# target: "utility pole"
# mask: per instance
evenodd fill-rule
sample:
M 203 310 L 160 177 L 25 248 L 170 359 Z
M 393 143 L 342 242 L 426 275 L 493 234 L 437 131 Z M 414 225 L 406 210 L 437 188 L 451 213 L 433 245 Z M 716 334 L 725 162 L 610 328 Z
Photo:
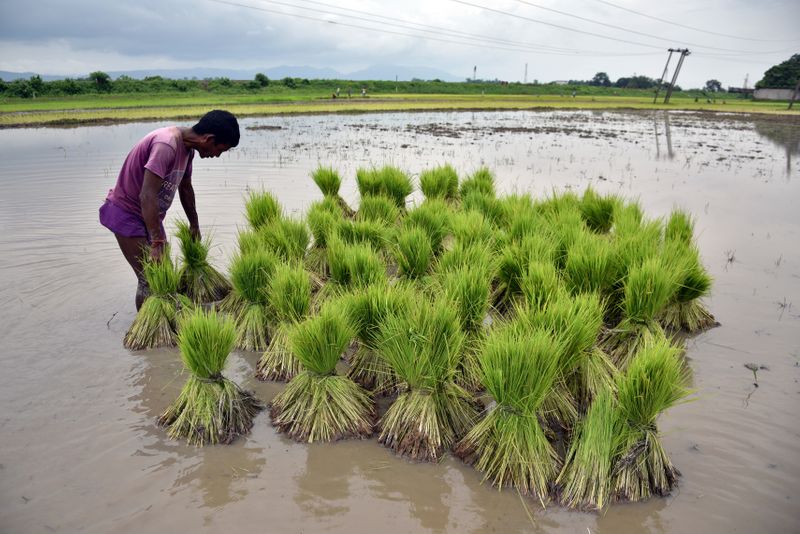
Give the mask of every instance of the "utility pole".
M 670 86 L 667 91 L 664 102 L 665 104 L 669 103 L 670 98 L 677 80 L 681 68 L 684 60 L 691 52 L 687 49 L 677 49 L 681 54 L 681 56 L 676 67 Z
M 473 69 L 473 82 L 475 82 L 477 80 L 476 75 L 477 66 L 474 66 Z
M 788 107 L 787 109 L 792 109 L 794 103 L 797 98 L 798 94 L 800 90 L 800 79 L 798 79 L 798 81 L 793 92 L 793 94 Z
M 660 90 L 662 84 L 665 77 L 667 73 L 668 67 L 673 53 L 677 50 L 670 47 L 669 52 L 668 58 L 666 62 L 664 70 L 659 80 L 653 102 L 654 105 L 657 100 Z
M 528 66 L 527 62 L 526 64 L 525 62 L 524 82 L 524 84 L 527 84 Z
M 747 89 L 748 85 L 749 73 L 745 75 L 744 84 L 743 89 Z

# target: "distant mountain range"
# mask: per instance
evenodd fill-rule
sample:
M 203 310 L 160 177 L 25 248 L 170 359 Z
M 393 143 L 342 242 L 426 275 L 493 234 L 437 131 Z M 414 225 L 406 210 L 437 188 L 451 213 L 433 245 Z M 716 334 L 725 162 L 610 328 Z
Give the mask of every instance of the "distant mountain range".
M 176 69 L 157 69 L 118 71 L 106 71 L 113 79 L 125 75 L 137 79 L 152 76 L 159 76 L 172 79 L 212 78 L 225 77 L 235 80 L 250 80 L 259 72 L 263 73 L 271 79 L 280 79 L 286 77 L 317 79 L 364 80 L 392 80 L 409 81 L 415 78 L 426 80 L 438 79 L 450 82 L 463 81 L 467 78 L 455 76 L 447 72 L 433 68 L 415 66 L 375 65 L 355 72 L 345 73 L 329 68 L 318 68 L 306 66 L 281 66 L 264 69 L 226 69 L 204 68 Z M 0 71 L 0 79 L 7 81 L 29 78 L 37 73 Z M 82 77 L 38 73 L 46 81 L 59 80 L 69 77 L 73 78 Z

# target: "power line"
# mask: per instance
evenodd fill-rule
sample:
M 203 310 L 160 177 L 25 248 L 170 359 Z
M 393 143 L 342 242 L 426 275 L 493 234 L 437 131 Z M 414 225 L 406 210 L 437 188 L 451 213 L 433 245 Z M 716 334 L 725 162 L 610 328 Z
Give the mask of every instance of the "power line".
M 800 39 L 794 39 L 774 40 L 750 38 L 721 33 L 694 27 L 678 23 L 654 16 L 650 15 L 628 8 L 603 0 L 594 0 L 594 1 L 625 11 L 644 17 L 664 23 L 703 33 L 724 37 L 749 41 L 764 42 L 795 42 L 800 41 Z
M 674 43 L 677 39 L 660 37 L 652 34 L 626 28 L 612 24 L 602 22 L 578 15 L 547 7 L 524 0 L 514 0 L 517 2 L 532 7 L 562 15 L 605 27 L 647 37 L 653 39 Z M 721 51 L 732 52 L 740 54 L 743 53 L 753 53 L 751 52 L 725 48 L 721 48 L 683 41 L 681 41 L 682 44 L 695 47 Z M 765 53 L 784 52 L 780 51 L 765 52 Z
M 475 47 L 486 48 L 508 51 L 567 56 L 593 56 L 600 57 L 611 56 L 652 55 L 643 53 L 611 54 L 577 51 L 573 53 L 554 50 L 542 50 L 529 45 L 526 49 L 519 46 L 501 46 L 458 40 L 407 33 L 320 18 L 250 5 L 228 0 L 207 0 L 211 2 L 297 18 L 369 31 L 378 33 L 395 35 Z M 296 8 L 310 10 L 310 8 L 269 0 L 261 0 L 270 3 L 274 3 Z M 367 20 L 376 24 L 391 25 L 379 21 Z M 328 14 L 345 17 L 341 14 L 326 12 Z M 426 32 L 426 30 L 411 28 L 412 30 Z M 311 10 L 317 12 L 321 10 Z

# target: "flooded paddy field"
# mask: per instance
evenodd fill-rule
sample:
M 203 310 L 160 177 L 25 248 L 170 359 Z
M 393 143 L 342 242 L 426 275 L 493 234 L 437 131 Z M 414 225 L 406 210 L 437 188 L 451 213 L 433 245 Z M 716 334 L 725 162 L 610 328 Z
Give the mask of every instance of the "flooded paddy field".
M 556 190 L 593 188 L 639 198 L 649 217 L 665 216 L 678 205 L 695 215 L 698 244 L 716 284 L 707 305 L 722 325 L 688 341 L 688 356 L 693 373 L 694 401 L 670 410 L 659 420 L 664 446 L 683 475 L 675 494 L 634 505 L 613 505 L 602 515 L 571 511 L 482 484 L 480 474 L 451 456 L 434 465 L 405 462 L 372 440 L 307 445 L 294 443 L 275 432 L 265 411 L 258 415 L 252 434 L 229 445 L 198 449 L 168 439 L 155 419 L 176 397 L 184 379 L 177 349 L 131 353 L 122 347 L 122 337 L 133 319 L 135 280 L 110 233 L 97 223 L 97 212 L 130 146 L 158 124 L 146 123 L 66 129 L 0 130 L 0 532 L 161 532 L 172 530 L 259 532 L 705 532 L 793 532 L 800 526 L 800 228 L 800 123 L 797 118 L 662 112 L 650 113 L 579 111 L 381 114 L 245 119 L 241 145 L 216 161 L 195 159 L 193 179 L 202 229 L 214 234 L 216 265 L 225 269 L 234 250 L 237 227 L 244 226 L 243 197 L 250 188 L 273 190 L 288 212 L 300 213 L 321 196 L 308 174 L 320 163 L 337 167 L 345 178 L 342 196 L 356 203 L 355 168 L 393 163 L 416 175 L 425 168 L 449 162 L 464 175 L 485 164 L 496 173 L 499 193 L 530 192 L 539 197 Z M 285 386 L 255 381 L 253 371 L 260 354 L 235 351 L 225 372 L 267 401 Z M 176 200 L 166 226 L 183 214 Z

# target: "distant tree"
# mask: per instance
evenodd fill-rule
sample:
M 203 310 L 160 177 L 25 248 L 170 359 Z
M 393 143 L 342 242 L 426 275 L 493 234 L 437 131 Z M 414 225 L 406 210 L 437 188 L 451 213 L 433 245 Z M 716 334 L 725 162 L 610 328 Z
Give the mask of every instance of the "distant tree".
M 287 87 L 291 89 L 293 89 L 297 87 L 297 85 L 295 79 L 291 77 L 286 77 L 282 80 L 282 84 Z
M 30 84 L 35 96 L 40 95 L 45 91 L 45 85 L 42 79 L 39 75 L 32 75 L 29 80 Z
M 268 77 L 265 74 L 261 73 L 257 73 L 254 78 L 254 81 L 261 87 L 265 87 L 269 85 L 270 81 Z
M 96 71 L 89 74 L 89 79 L 94 82 L 99 91 L 107 91 L 111 89 L 111 77 L 106 73 L 102 71 Z
M 8 87 L 7 83 L 4 80 L 0 79 L 0 93 L 5 93 Z
M 657 81 L 642 75 L 629 77 L 622 77 L 617 80 L 614 85 L 621 88 L 630 88 L 647 89 L 655 87 L 657 85 Z
M 754 86 L 757 88 L 788 88 L 793 89 L 800 78 L 800 54 L 793 54 L 791 58 L 779 64 L 772 67 L 766 71 L 764 77 Z
M 310 85 L 310 80 L 306 78 L 304 78 L 301 80 L 301 84 L 306 85 Z
M 721 82 L 715 79 L 709 79 L 705 84 L 705 90 L 709 92 L 719 92 L 723 90 L 722 87 Z
M 604 72 L 599 72 L 595 74 L 595 75 L 589 83 L 589 85 L 607 87 L 611 87 L 611 82 L 609 76 Z
M 18 79 L 11 82 L 8 87 L 7 91 L 10 95 L 22 98 L 31 98 L 34 93 L 33 89 L 29 80 L 22 79 Z

